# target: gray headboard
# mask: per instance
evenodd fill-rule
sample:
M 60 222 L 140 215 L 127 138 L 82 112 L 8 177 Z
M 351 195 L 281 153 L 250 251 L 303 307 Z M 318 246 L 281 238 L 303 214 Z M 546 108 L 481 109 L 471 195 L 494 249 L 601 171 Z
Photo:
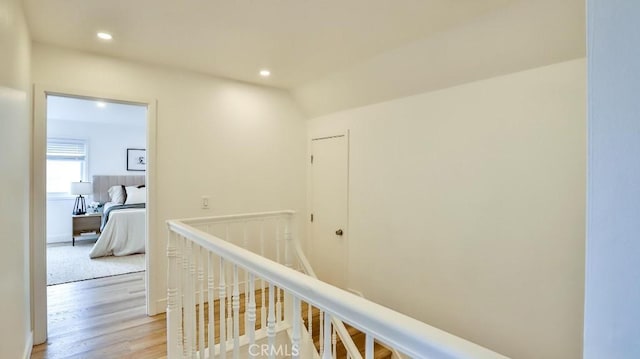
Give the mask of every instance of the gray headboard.
M 109 201 L 108 189 L 113 186 L 117 185 L 134 186 L 146 184 L 144 175 L 124 175 L 120 176 L 108 175 L 93 175 L 93 201 L 104 203 Z

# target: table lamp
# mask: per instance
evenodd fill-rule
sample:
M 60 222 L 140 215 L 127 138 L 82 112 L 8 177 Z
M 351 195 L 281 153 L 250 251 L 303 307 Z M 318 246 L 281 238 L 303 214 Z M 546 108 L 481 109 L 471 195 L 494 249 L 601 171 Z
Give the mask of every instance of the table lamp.
M 82 195 L 88 195 L 92 193 L 92 182 L 85 182 L 79 181 L 81 182 L 72 182 L 71 184 L 70 191 L 72 195 L 77 195 L 73 211 L 73 215 L 82 215 L 86 213 L 86 204 L 85 199 Z

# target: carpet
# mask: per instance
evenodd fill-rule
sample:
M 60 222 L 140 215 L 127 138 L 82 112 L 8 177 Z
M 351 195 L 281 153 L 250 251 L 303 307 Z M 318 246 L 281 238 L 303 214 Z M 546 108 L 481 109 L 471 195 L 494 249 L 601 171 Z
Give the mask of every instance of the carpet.
M 145 254 L 138 254 L 118 257 L 110 256 L 93 259 L 89 258 L 89 253 L 93 247 L 93 243 L 77 243 L 74 247 L 70 244 L 47 246 L 47 285 L 52 285 L 117 275 L 128 273 L 145 271 Z

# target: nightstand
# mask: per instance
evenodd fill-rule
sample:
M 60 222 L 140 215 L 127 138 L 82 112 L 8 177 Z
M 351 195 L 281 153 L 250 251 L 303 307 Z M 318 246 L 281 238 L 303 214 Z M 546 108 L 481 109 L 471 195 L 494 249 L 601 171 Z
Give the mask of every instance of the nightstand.
M 102 213 L 89 213 L 91 214 L 79 215 L 72 215 L 72 246 L 75 246 L 75 237 L 85 233 L 95 232 L 96 235 L 100 234 L 100 230 L 102 218 Z

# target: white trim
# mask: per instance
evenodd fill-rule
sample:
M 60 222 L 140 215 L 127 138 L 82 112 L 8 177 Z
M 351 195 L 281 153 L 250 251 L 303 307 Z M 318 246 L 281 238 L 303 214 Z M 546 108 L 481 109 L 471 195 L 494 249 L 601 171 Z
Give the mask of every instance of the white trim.
M 147 249 L 145 278 L 147 315 L 157 314 L 155 293 L 157 284 L 157 276 L 154 271 L 155 264 L 164 253 L 158 246 L 157 241 L 149 241 L 149 238 L 157 238 L 156 213 L 155 209 L 157 188 L 156 182 L 157 124 L 157 100 L 119 93 L 113 94 L 99 93 L 89 90 L 63 88 L 59 86 L 51 85 L 34 84 L 33 93 L 33 141 L 31 179 L 31 214 L 30 218 L 31 242 L 31 310 L 33 326 L 33 339 L 36 344 L 44 343 L 47 338 L 47 303 L 46 280 L 47 276 L 46 261 L 46 201 L 48 200 L 46 190 L 46 143 L 47 139 L 46 102 L 46 96 L 52 95 L 91 99 L 104 99 L 114 102 L 139 104 L 147 107 L 146 129 L 148 162 L 146 173 L 148 190 L 147 207 L 147 234 L 146 245 Z
M 40 344 L 46 342 L 47 336 L 47 297 L 46 282 L 47 278 L 46 259 L 46 202 L 47 198 L 46 185 L 46 150 L 47 132 L 46 109 L 46 97 L 44 89 L 34 84 L 33 95 L 33 131 L 31 181 L 31 204 L 30 227 L 31 256 L 30 260 L 31 272 L 31 315 L 33 326 L 34 344 Z
M 24 359 L 30 359 L 31 357 L 32 350 L 33 346 L 33 331 L 30 331 L 27 335 L 23 356 Z
M 147 209 L 147 236 L 146 240 L 147 256 L 145 272 L 147 315 L 154 315 L 160 313 L 155 304 L 157 300 L 155 287 L 158 285 L 156 272 L 151 269 L 157 268 L 152 264 L 155 260 L 164 259 L 165 252 L 159 248 L 157 251 L 155 247 L 159 245 L 158 241 L 152 241 L 148 238 L 157 238 L 161 234 L 156 233 L 157 226 L 156 209 L 156 203 L 158 188 L 156 179 L 157 147 L 157 116 L 158 100 L 152 100 L 147 102 L 147 119 L 146 123 L 147 129 L 146 139 L 147 143 L 147 165 L 146 172 L 147 200 L 146 211 Z M 166 291 L 161 295 L 164 297 Z

